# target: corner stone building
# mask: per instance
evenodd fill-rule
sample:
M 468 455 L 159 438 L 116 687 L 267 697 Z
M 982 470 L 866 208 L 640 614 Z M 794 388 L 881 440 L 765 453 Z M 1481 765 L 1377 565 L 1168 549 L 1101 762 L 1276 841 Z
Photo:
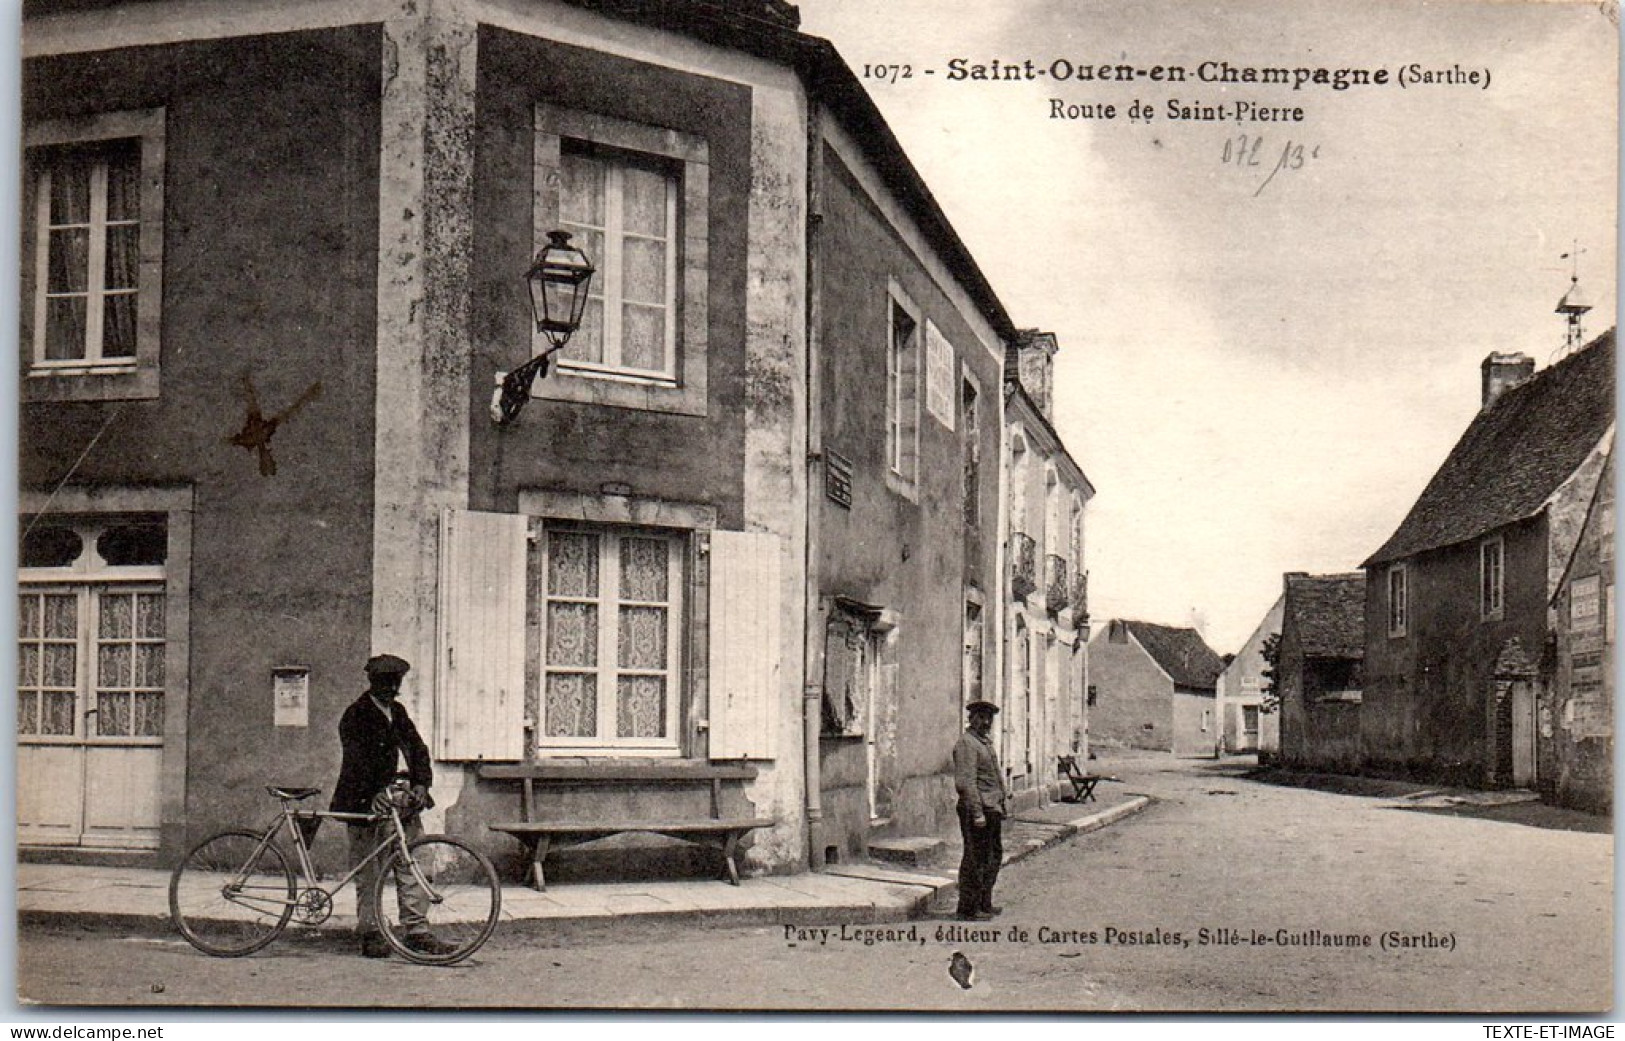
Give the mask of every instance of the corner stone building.
M 200 834 L 266 814 L 270 782 L 330 787 L 338 766 L 337 720 L 362 687 L 361 663 L 384 650 L 413 662 L 402 697 L 436 760 L 434 827 L 471 838 L 517 874 L 518 844 L 485 824 L 519 817 L 520 795 L 491 765 L 565 766 L 546 788 L 547 813 L 591 820 L 704 815 L 711 792 L 666 784 L 672 774 L 728 773 L 723 813 L 776 821 L 751 835 L 747 868 L 788 872 L 861 847 L 878 825 L 926 832 L 953 820 L 948 760 L 966 690 L 998 682 L 1001 368 L 1016 328 L 851 71 L 829 43 L 797 32 L 796 9 L 777 0 L 666 3 L 575 0 L 196 0 L 28 0 L 24 3 L 19 757 L 19 840 L 25 848 L 170 859 Z M 553 228 L 569 230 L 599 266 L 586 320 L 516 421 L 499 428 L 488 415 L 495 381 L 540 351 L 522 275 Z M 860 619 L 870 696 L 829 720 L 824 653 L 836 615 Z M 963 614 L 985 603 L 988 654 L 964 645 Z

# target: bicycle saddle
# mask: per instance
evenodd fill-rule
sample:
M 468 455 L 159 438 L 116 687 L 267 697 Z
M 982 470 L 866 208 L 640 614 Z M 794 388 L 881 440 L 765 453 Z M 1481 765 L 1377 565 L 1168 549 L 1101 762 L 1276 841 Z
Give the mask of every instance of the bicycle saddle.
M 279 799 L 302 800 L 319 793 L 322 789 L 316 788 L 273 785 L 267 787 L 268 793 Z

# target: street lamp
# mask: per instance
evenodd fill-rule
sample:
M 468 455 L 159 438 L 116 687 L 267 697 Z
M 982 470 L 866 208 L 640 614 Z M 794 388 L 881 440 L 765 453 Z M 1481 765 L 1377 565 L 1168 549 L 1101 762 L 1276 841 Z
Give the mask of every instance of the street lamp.
M 531 395 L 532 384 L 538 376 L 545 376 L 551 355 L 564 347 L 581 322 L 595 269 L 584 253 L 570 243 L 570 233 L 560 230 L 548 231 L 549 242 L 536 257 L 526 276 L 537 330 L 547 338 L 551 346 L 520 367 L 505 375 L 498 373 L 498 387 L 493 393 L 491 413 L 494 422 L 503 426 L 515 418 Z

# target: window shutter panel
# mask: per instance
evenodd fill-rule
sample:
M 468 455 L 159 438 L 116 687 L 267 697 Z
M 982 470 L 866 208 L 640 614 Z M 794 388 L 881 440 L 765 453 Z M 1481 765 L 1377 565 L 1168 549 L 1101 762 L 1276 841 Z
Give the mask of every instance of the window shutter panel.
M 709 746 L 711 759 L 773 759 L 779 719 L 780 631 L 780 539 L 776 534 L 722 531 L 711 532 L 709 611 Z
M 436 705 L 435 750 L 438 759 L 523 759 L 523 720 L 525 696 L 525 611 L 528 519 L 520 515 L 447 510 L 442 513 L 440 595 L 440 680 Z

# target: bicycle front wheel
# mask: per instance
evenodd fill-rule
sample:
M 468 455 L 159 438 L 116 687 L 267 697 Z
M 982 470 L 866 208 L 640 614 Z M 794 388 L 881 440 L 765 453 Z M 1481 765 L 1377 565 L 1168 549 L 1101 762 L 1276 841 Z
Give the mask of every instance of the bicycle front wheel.
M 189 943 L 208 954 L 225 957 L 245 956 L 266 947 L 284 929 L 294 912 L 296 880 L 284 854 L 261 835 L 246 830 L 218 833 L 195 846 L 172 872 L 169 891 L 170 912 L 174 924 Z
M 462 841 L 444 836 L 423 836 L 408 845 L 411 864 L 397 853 L 378 875 L 371 897 L 379 926 L 389 946 L 408 960 L 424 964 L 449 965 L 469 957 L 485 943 L 497 924 L 501 906 L 501 890 L 495 870 L 486 857 Z M 386 894 L 394 889 L 393 900 Z

